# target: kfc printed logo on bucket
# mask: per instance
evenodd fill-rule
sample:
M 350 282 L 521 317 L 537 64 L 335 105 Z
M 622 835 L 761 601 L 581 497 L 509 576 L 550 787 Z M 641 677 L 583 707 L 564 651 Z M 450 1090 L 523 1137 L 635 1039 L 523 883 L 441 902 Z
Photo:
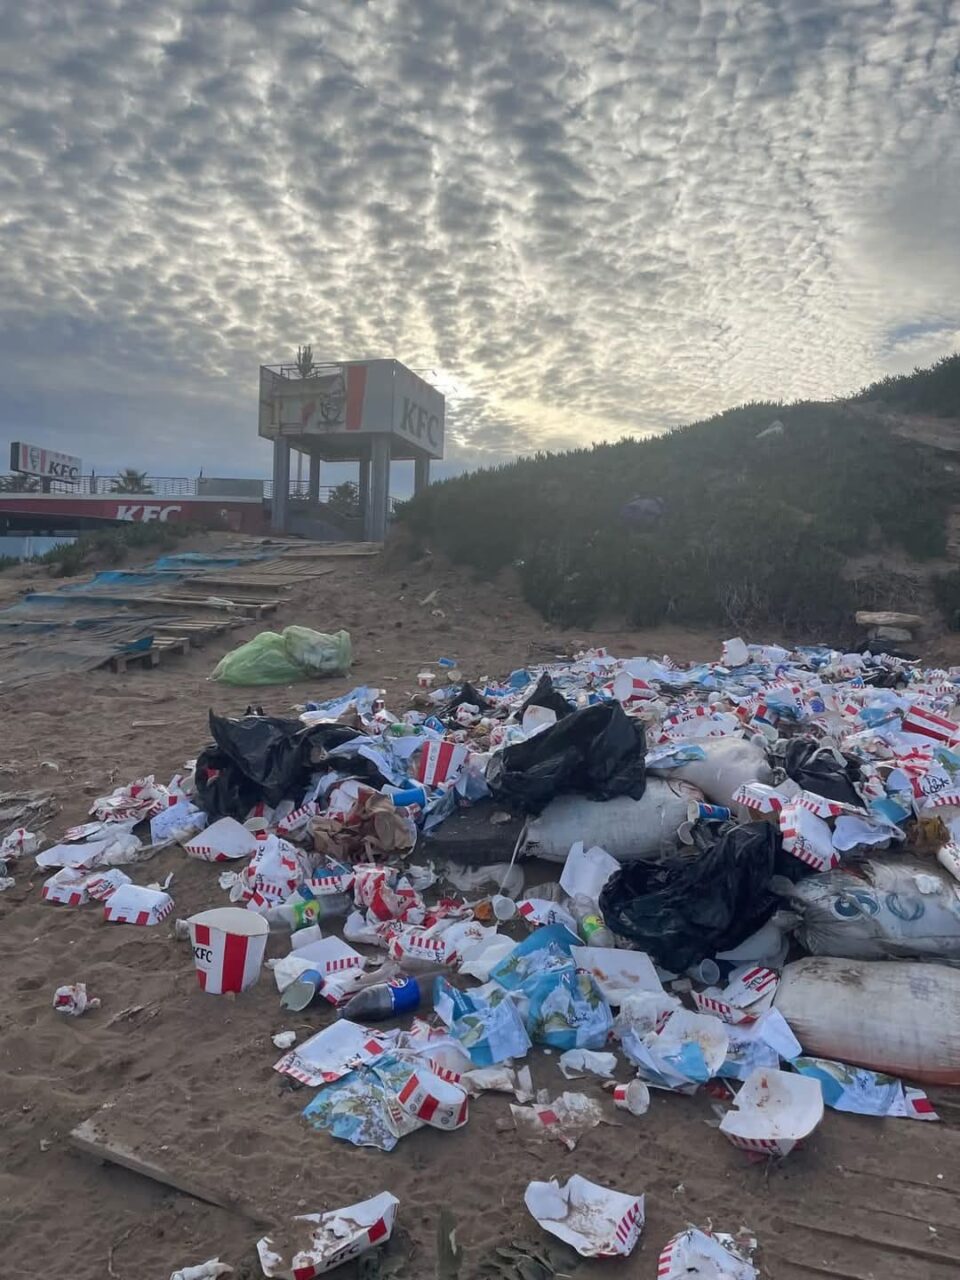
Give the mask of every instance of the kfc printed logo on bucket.
M 257 913 L 237 908 L 220 908 L 201 913 L 189 919 L 194 964 L 200 988 L 211 995 L 244 991 L 256 983 L 260 974 L 269 928 L 267 921 Z

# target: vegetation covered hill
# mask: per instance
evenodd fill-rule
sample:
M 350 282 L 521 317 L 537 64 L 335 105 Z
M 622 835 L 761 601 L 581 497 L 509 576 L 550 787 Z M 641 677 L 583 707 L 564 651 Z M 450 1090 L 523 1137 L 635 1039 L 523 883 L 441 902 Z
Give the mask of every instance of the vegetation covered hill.
M 843 634 L 857 607 L 896 607 L 898 600 L 885 598 L 884 576 L 858 577 L 848 569 L 853 558 L 887 553 L 934 565 L 946 552 L 947 515 L 960 498 L 958 475 L 937 452 L 895 432 L 895 416 L 914 412 L 960 419 L 960 355 L 926 370 L 874 384 L 846 402 L 752 403 L 655 438 L 606 444 L 559 454 L 543 454 L 439 483 L 402 508 L 402 522 L 421 542 L 486 575 L 515 564 L 526 596 L 543 614 L 565 625 L 585 625 L 600 615 L 622 617 L 639 626 L 665 622 L 756 627 L 766 625 L 800 634 Z M 624 505 L 637 496 L 663 498 L 666 510 L 649 528 L 632 525 L 623 514 Z

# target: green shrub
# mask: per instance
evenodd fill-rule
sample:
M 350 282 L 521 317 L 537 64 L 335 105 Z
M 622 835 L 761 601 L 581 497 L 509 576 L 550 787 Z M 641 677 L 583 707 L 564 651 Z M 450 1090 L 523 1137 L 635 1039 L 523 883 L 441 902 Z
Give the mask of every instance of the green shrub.
M 586 625 L 602 616 L 619 616 L 640 627 L 666 622 L 748 629 L 772 626 L 800 633 L 841 634 L 856 607 L 856 590 L 842 575 L 845 557 L 896 545 L 917 559 L 943 555 L 947 511 L 958 498 L 956 481 L 935 456 L 896 436 L 882 420 L 870 421 L 841 403 L 809 404 L 750 404 L 652 439 L 619 441 L 559 454 L 541 454 L 432 485 L 398 512 L 398 520 L 421 542 L 486 575 L 516 563 L 525 599 L 545 616 L 562 625 Z M 667 509 L 652 528 L 631 527 L 622 516 L 623 505 L 636 496 L 662 497 Z M 776 418 L 784 432 L 757 439 Z

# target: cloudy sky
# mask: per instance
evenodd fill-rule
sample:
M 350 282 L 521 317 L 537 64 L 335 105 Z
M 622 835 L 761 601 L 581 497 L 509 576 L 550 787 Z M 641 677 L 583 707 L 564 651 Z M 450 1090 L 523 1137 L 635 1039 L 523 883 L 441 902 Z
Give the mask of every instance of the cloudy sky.
M 535 449 L 656 431 L 748 399 L 831 395 L 960 348 L 960 0 L 300 0 L 0 0 L 0 446 L 17 437 L 78 454 L 101 470 L 136 464 L 156 474 L 268 474 L 268 450 L 256 440 L 257 365 L 290 358 L 301 341 L 329 360 L 391 355 L 436 379 L 448 395 L 448 457 L 453 470 Z

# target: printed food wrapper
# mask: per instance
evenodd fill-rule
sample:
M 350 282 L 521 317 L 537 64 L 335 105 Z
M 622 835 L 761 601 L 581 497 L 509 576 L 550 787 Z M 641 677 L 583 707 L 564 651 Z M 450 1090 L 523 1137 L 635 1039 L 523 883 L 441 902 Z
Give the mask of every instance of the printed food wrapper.
M 44 882 L 41 892 L 43 900 L 56 904 L 72 906 L 82 905 L 90 901 L 86 883 L 90 877 L 90 872 L 65 866 Z
M 428 962 L 441 966 L 453 964 L 457 958 L 457 952 L 449 945 L 445 933 L 436 934 L 429 931 L 415 928 L 397 930 L 389 942 L 388 953 L 394 959 L 400 961 L 409 959 Z
M 184 844 L 184 851 L 191 857 L 210 862 L 219 862 L 255 856 L 261 849 L 261 844 L 245 826 L 232 817 L 224 817 L 204 829 Z
M 562 1143 L 569 1150 L 573 1150 L 582 1134 L 600 1124 L 603 1119 L 602 1109 L 596 1101 L 581 1093 L 564 1092 L 552 1102 L 527 1106 L 511 1104 L 510 1109 L 517 1129 L 526 1132 L 528 1136 L 549 1137 Z
M 620 1005 L 624 998 L 638 991 L 662 993 L 663 988 L 653 963 L 646 953 L 618 948 L 575 946 L 571 948 L 571 955 L 578 969 L 586 972 L 591 976 L 605 999 L 612 1005 Z
M 104 863 L 104 853 L 111 843 L 110 838 L 81 844 L 64 843 L 56 845 L 37 855 L 36 865 L 42 869 L 59 867 L 90 871 Z
M 18 857 L 35 854 L 39 849 L 41 837 L 29 831 L 25 828 L 21 827 L 13 830 L 0 842 L 0 860 L 11 860 Z
M 299 807 L 292 810 L 276 823 L 276 831 L 279 836 L 289 838 L 296 834 L 304 833 L 310 821 L 320 812 L 320 806 L 314 801 L 308 801 Z
M 312 1280 L 357 1257 L 390 1239 L 400 1201 L 387 1191 L 365 1201 L 323 1214 L 304 1215 L 293 1219 L 290 1232 L 282 1240 L 277 1236 L 265 1236 L 257 1242 L 257 1249 L 263 1275 L 270 1280 Z
M 732 1235 L 707 1233 L 695 1228 L 691 1228 L 673 1237 L 664 1248 L 659 1257 L 657 1274 L 658 1280 L 758 1280 L 759 1274 Z
M 818 872 L 828 870 L 840 864 L 840 854 L 834 849 L 832 832 L 826 821 L 794 801 L 782 809 L 779 816 L 784 849 Z
M 527 1209 L 542 1228 L 573 1247 L 583 1257 L 612 1257 L 629 1255 L 638 1241 L 644 1224 L 644 1197 L 625 1194 L 589 1181 L 579 1175 L 572 1175 L 563 1187 L 555 1180 L 548 1182 L 530 1182 L 523 1197 Z
M 495 1066 L 512 1057 L 524 1057 L 531 1047 L 530 1039 L 515 1003 L 503 989 L 493 982 L 466 992 L 452 986 L 441 977 L 435 983 L 434 1001 L 436 1012 L 477 1067 Z
M 779 1068 L 781 1060 L 792 1062 L 802 1053 L 802 1047 L 779 1010 L 772 1008 L 767 1010 L 755 1021 L 729 1027 L 729 1044 L 726 1058 L 717 1073 L 720 1077 L 744 1080 L 754 1071 L 763 1067 Z
M 532 1040 L 563 1051 L 576 1048 L 600 1050 L 605 1045 L 613 1025 L 612 1013 L 589 974 L 571 969 L 546 974 L 524 991 L 530 1001 L 525 1021 Z
M 89 813 L 100 821 L 111 822 L 141 821 L 153 817 L 171 804 L 171 797 L 166 787 L 156 783 L 153 774 L 132 783 L 117 788 L 107 796 L 95 799 Z
M 719 1128 L 732 1144 L 748 1152 L 769 1156 L 785 1156 L 817 1127 L 823 1117 L 824 1103 L 820 1080 L 774 1069 L 763 1068 L 753 1072 L 743 1084 L 734 1101 L 734 1107 L 724 1116 Z
M 825 1104 L 833 1109 L 863 1115 L 901 1117 L 936 1122 L 939 1118 L 924 1091 L 905 1085 L 897 1078 L 868 1069 L 817 1058 L 798 1056 L 792 1061 L 793 1069 L 803 1075 L 819 1080 Z
M 60 987 L 54 992 L 53 1007 L 56 1011 L 71 1016 L 81 1016 L 85 1011 L 99 1008 L 101 1003 L 98 997 L 88 997 L 85 983 L 79 983 Z
M 537 928 L 548 926 L 562 925 L 572 933 L 576 934 L 577 926 L 575 918 L 564 906 L 549 899 L 525 898 L 517 902 L 517 913 L 529 924 Z
M 90 899 L 96 901 L 104 901 L 119 888 L 132 882 L 130 877 L 118 868 L 111 868 L 105 871 L 94 873 L 87 878 L 86 889 Z
M 727 1028 L 716 1018 L 676 1009 L 659 1030 L 641 1037 L 630 1027 L 621 1033 L 621 1043 L 625 1054 L 637 1066 L 639 1074 L 653 1087 L 689 1094 L 695 1093 L 700 1086 L 717 1074 L 727 1055 L 729 1042 Z
M 258 910 L 281 904 L 287 900 L 295 890 L 298 884 L 309 876 L 310 869 L 305 855 L 290 843 L 270 834 L 263 843 L 257 842 L 257 848 L 247 867 L 240 872 L 246 883 L 246 895 L 251 909 Z
M 425 1121 L 401 1107 L 398 1095 L 410 1079 L 411 1059 L 390 1053 L 385 1053 L 368 1065 L 359 1067 L 320 1091 L 302 1114 L 312 1127 L 328 1131 L 333 1136 L 357 1146 L 371 1146 L 389 1153 L 401 1138 L 425 1126 Z
M 108 922 L 141 925 L 155 925 L 166 919 L 174 910 L 174 899 L 163 891 L 150 889 L 132 884 L 126 884 L 115 890 L 104 902 L 104 919 Z
M 745 807 L 758 814 L 767 815 L 778 813 L 799 794 L 800 788 L 788 779 L 778 788 L 758 782 L 750 782 L 741 785 L 732 795 L 732 805 Z
M 904 733 L 921 735 L 949 745 L 957 742 L 960 737 L 960 725 L 946 717 L 939 715 L 917 704 L 910 707 L 903 717 L 902 728 Z
M 295 1048 L 274 1064 L 274 1070 L 290 1076 L 311 1087 L 336 1081 L 359 1066 L 373 1062 L 395 1041 L 397 1032 L 381 1033 L 345 1020 L 332 1024 Z
M 442 740 L 438 741 L 432 740 L 426 743 L 421 753 L 417 770 L 417 780 L 432 788 L 457 777 L 466 762 L 470 750 L 467 746 Z
M 779 982 L 779 977 L 776 971 L 757 965 L 745 965 L 732 973 L 725 988 L 708 987 L 702 992 L 693 992 L 693 999 L 698 1011 L 718 1017 L 724 1022 L 731 1025 L 753 1022 L 766 1009 L 770 1007 Z

